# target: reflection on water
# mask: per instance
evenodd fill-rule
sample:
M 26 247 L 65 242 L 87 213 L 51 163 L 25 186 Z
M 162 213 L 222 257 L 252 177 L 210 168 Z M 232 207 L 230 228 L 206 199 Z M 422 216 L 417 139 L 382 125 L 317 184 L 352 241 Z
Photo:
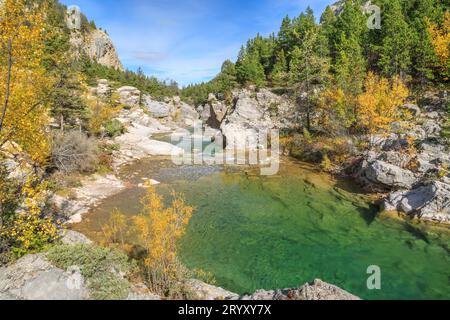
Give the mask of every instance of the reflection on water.
M 135 186 L 147 177 L 163 182 L 156 189 L 167 196 L 172 189 L 185 193 L 188 202 L 197 209 L 180 247 L 181 258 L 188 267 L 200 269 L 214 274 L 218 285 L 239 293 L 253 292 L 257 289 L 271 289 L 297 286 L 317 278 L 340 286 L 366 299 L 439 299 L 450 298 L 449 274 L 450 260 L 448 253 L 450 240 L 449 233 L 377 215 L 378 208 L 365 197 L 351 192 L 351 186 L 344 182 L 338 183 L 327 176 L 314 172 L 311 167 L 284 159 L 278 176 L 261 177 L 255 168 L 192 166 L 177 167 L 166 159 L 140 161 L 125 168 L 121 174 L 134 186 L 107 201 L 92 212 L 78 228 L 95 239 L 101 237 L 100 226 L 107 221 L 110 212 L 116 207 L 131 216 L 138 213 L 143 190 Z M 382 291 L 369 291 L 366 286 L 367 268 L 372 265 L 378 265 L 382 271 Z

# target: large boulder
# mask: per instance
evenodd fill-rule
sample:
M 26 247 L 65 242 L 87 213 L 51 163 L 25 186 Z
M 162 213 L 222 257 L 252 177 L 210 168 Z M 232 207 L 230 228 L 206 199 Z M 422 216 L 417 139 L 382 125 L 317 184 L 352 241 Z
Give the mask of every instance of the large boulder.
M 44 255 L 27 255 L 12 265 L 0 269 L 0 299 L 4 298 L 18 300 L 81 300 L 88 299 L 89 294 L 83 277 L 80 273 L 80 270 L 75 267 L 71 267 L 66 271 L 56 268 L 46 259 Z
M 97 86 L 98 87 L 94 88 L 94 92 L 98 97 L 102 98 L 106 98 L 110 96 L 112 92 L 112 90 L 109 84 L 108 80 L 104 79 L 99 79 L 97 82 Z
M 219 128 L 230 108 L 230 106 L 227 106 L 225 102 L 218 100 L 214 94 L 210 94 L 208 98 L 208 104 L 204 108 L 201 116 L 203 121 L 204 121 L 210 126 L 214 128 Z
M 314 282 L 306 284 L 299 288 L 293 289 L 287 289 L 272 291 L 259 290 L 252 295 L 243 297 L 242 300 L 260 300 L 264 301 L 273 300 L 359 300 L 361 299 L 338 287 L 316 279 Z
M 236 148 L 239 150 L 254 150 L 260 148 L 259 133 L 267 131 L 275 127 L 268 110 L 265 105 L 262 105 L 258 102 L 256 93 L 250 91 L 250 90 L 245 89 L 236 93 L 236 103 L 233 112 L 228 115 L 221 125 L 221 129 L 226 139 L 227 148 L 231 149 Z
M 154 100 L 148 95 L 144 95 L 143 98 L 143 105 L 149 112 L 153 117 L 158 118 L 164 118 L 168 117 L 171 113 L 171 107 L 167 103 L 161 102 Z
M 400 191 L 392 193 L 384 202 L 384 211 L 398 211 L 424 219 L 433 221 L 450 223 L 450 178 L 445 178 L 441 181 L 437 181 L 433 182 L 428 185 L 418 187 L 409 191 Z
M 228 291 L 216 286 L 210 285 L 198 280 L 192 279 L 186 283 L 187 288 L 195 294 L 197 299 L 202 300 L 239 300 L 239 295 Z
M 74 245 L 83 244 L 87 245 L 92 244 L 94 243 L 88 238 L 84 235 L 78 232 L 71 230 L 65 230 L 62 235 L 61 240 L 62 243 L 66 245 Z
M 450 155 L 448 149 L 443 145 L 436 144 L 430 143 L 423 143 L 421 146 L 421 152 L 417 156 L 418 171 L 422 173 L 426 173 L 430 171 L 446 168 L 450 165 Z
M 252 143 L 252 148 L 263 148 L 263 143 L 255 133 L 267 133 L 273 129 L 287 130 L 292 129 L 298 124 L 298 115 L 295 106 L 288 97 L 278 95 L 266 89 L 254 90 L 256 89 L 242 89 L 233 91 L 234 107 L 226 109 L 225 117 L 221 122 L 220 128 L 226 138 L 227 143 L 227 147 L 233 147 L 232 142 L 237 141 L 237 148 L 245 147 L 245 140 L 256 141 L 258 143 Z M 213 111 L 217 114 L 217 110 L 213 107 Z M 210 104 L 214 105 L 214 101 Z
M 363 183 L 367 183 L 386 188 L 387 189 L 409 189 L 417 182 L 417 178 L 415 177 L 414 173 L 410 171 L 388 163 L 380 160 L 376 160 L 372 162 L 364 161 L 358 177 Z
M 141 96 L 141 92 L 137 88 L 130 86 L 124 86 L 118 89 L 117 90 L 117 91 L 120 97 L 120 103 L 129 108 L 135 107 L 139 106 Z

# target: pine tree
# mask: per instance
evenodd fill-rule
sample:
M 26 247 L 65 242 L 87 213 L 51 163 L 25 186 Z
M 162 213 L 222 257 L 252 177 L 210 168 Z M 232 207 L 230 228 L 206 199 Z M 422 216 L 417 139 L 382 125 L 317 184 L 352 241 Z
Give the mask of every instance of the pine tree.
M 406 3 L 409 20 L 413 29 L 412 44 L 412 55 L 413 79 L 422 87 L 428 82 L 433 80 L 435 77 L 433 67 L 436 63 L 437 58 L 434 51 L 431 34 L 429 33 L 428 26 L 428 22 L 440 23 L 443 18 L 443 12 L 445 5 L 441 5 L 439 0 L 412 0 Z
M 328 79 L 330 65 L 328 56 L 321 50 L 326 42 L 318 26 L 314 26 L 305 32 L 301 45 L 297 47 L 293 50 L 290 71 L 290 80 L 295 89 L 299 101 L 304 107 L 304 111 L 306 115 L 306 127 L 310 132 L 311 128 L 311 119 L 312 113 L 319 100 L 319 93 L 326 83 Z
M 323 33 L 327 39 L 328 44 L 328 48 L 331 54 L 333 54 L 333 49 L 332 45 L 334 41 L 336 32 L 335 23 L 336 25 L 337 18 L 330 6 L 327 6 L 327 7 L 321 17 L 321 28 Z M 332 55 L 333 59 L 335 58 Z
M 389 0 L 384 8 L 383 21 L 383 26 L 381 36 L 382 37 L 378 64 L 379 68 L 386 76 L 390 77 L 397 75 L 404 79 L 411 66 L 411 45 L 412 31 L 404 16 L 400 0 Z
M 310 7 L 307 7 L 306 11 L 305 13 L 301 13 L 293 22 L 293 37 L 294 45 L 297 46 L 299 45 L 308 32 L 316 26 L 316 23 L 313 11 Z
M 259 53 L 255 50 L 244 50 L 240 52 L 239 59 L 236 65 L 237 77 L 240 84 L 244 85 L 248 85 L 252 84 L 260 87 L 265 85 L 266 79 L 264 68 L 260 61 Z
M 227 92 L 232 90 L 237 84 L 237 77 L 236 70 L 235 66 L 233 62 L 229 60 L 226 60 L 222 65 L 220 74 L 214 80 L 215 83 L 217 83 L 219 89 L 218 90 L 219 92 L 224 94 Z
M 288 62 L 290 61 L 289 54 L 288 54 L 291 50 L 293 46 L 292 33 L 293 29 L 292 24 L 292 22 L 288 15 L 283 19 L 282 24 L 280 30 L 278 34 L 277 41 L 278 51 L 279 51 L 283 50 L 287 56 L 287 58 L 286 56 Z
M 288 79 L 288 67 L 285 53 L 283 49 L 281 49 L 277 55 L 275 64 L 273 69 L 272 76 L 272 85 L 275 87 L 282 87 L 287 85 Z
M 336 30 L 336 35 L 334 43 L 332 46 L 332 55 L 335 59 L 334 65 L 334 69 L 337 83 L 346 93 L 357 94 L 361 92 L 366 72 L 366 59 L 364 55 L 364 50 L 363 45 L 367 38 L 367 31 L 364 14 L 363 14 L 360 1 L 346 0 L 343 11 L 337 19 L 335 24 Z
M 366 69 L 366 61 L 362 53 L 362 49 L 359 42 L 355 36 L 351 36 L 348 38 L 341 32 L 341 39 L 337 48 L 335 68 L 335 77 L 337 85 L 344 90 L 347 94 L 358 95 L 362 90 Z

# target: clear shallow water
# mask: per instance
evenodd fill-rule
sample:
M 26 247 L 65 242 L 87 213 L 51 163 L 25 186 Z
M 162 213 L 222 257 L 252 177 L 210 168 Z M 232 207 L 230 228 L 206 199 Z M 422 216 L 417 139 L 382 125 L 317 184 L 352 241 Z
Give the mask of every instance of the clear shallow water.
M 124 176 L 135 175 L 128 181 L 135 185 L 144 177 L 154 178 L 164 183 L 157 188 L 160 193 L 168 194 L 171 189 L 184 193 L 188 202 L 196 207 L 195 214 L 180 245 L 180 257 L 188 267 L 210 272 L 214 275 L 218 285 L 240 294 L 262 289 L 294 287 L 317 278 L 339 286 L 365 299 L 450 299 L 450 281 L 449 232 L 377 215 L 377 209 L 364 197 L 348 191 L 349 187 L 337 183 L 325 175 L 315 173 L 307 166 L 285 160 L 279 175 L 274 177 L 262 177 L 238 170 L 223 170 L 218 167 L 173 167 L 166 161 L 143 161 L 124 170 Z M 137 214 L 140 209 L 139 199 L 143 193 L 142 189 L 133 187 L 101 204 L 77 229 L 95 238 L 100 236 L 100 226 L 107 221 L 109 213 L 116 207 L 130 215 Z M 366 271 L 369 265 L 378 265 L 382 271 L 382 291 L 369 291 L 366 286 L 367 276 Z

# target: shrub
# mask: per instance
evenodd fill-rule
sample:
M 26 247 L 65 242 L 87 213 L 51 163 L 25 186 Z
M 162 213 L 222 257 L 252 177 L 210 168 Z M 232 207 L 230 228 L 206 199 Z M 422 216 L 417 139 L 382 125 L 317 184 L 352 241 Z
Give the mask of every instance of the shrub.
M 0 163 L 0 227 L 9 222 L 15 214 L 15 212 L 18 206 L 19 184 L 14 180 L 9 177 L 9 173 L 7 167 L 2 163 Z
M 125 254 L 117 250 L 90 245 L 59 245 L 50 249 L 47 255 L 48 259 L 57 267 L 65 270 L 71 266 L 77 266 L 81 268 L 81 273 L 87 281 L 88 286 L 90 290 L 92 299 L 111 300 L 125 299 L 128 294 L 129 285 L 128 281 L 119 275 L 133 272 L 133 265 Z
M 96 140 L 88 137 L 82 133 L 75 131 L 64 133 L 58 132 L 52 135 L 52 150 L 51 155 L 53 166 L 65 173 L 72 173 L 76 172 L 83 173 L 87 173 L 95 171 L 98 160 L 98 146 Z
M 126 131 L 124 126 L 121 122 L 116 119 L 112 119 L 114 120 L 109 120 L 105 125 L 105 132 L 108 137 L 114 138 L 121 135 L 125 133 L 125 131 Z
M 187 205 L 181 195 L 176 193 L 172 193 L 172 201 L 169 207 L 164 207 L 164 198 L 157 194 L 154 187 L 148 186 L 146 194 L 141 201 L 144 206 L 141 215 L 134 218 L 134 222 L 140 242 L 145 250 L 145 257 L 143 263 L 144 270 L 150 289 L 154 292 L 160 295 L 173 296 L 173 289 L 178 287 L 180 283 L 184 281 L 185 269 L 180 263 L 177 258 L 177 242 L 185 233 L 186 228 L 193 214 L 193 208 Z
M 48 195 L 47 189 L 48 187 L 46 183 L 43 183 L 34 177 L 29 177 L 18 193 L 18 200 L 20 204 L 12 218 L 6 224 L 2 226 L 1 235 L 9 244 L 11 252 L 15 257 L 20 257 L 30 253 L 38 252 L 42 250 L 49 244 L 56 240 L 58 236 L 57 222 L 54 221 L 52 217 L 47 215 L 45 212 L 46 203 Z

